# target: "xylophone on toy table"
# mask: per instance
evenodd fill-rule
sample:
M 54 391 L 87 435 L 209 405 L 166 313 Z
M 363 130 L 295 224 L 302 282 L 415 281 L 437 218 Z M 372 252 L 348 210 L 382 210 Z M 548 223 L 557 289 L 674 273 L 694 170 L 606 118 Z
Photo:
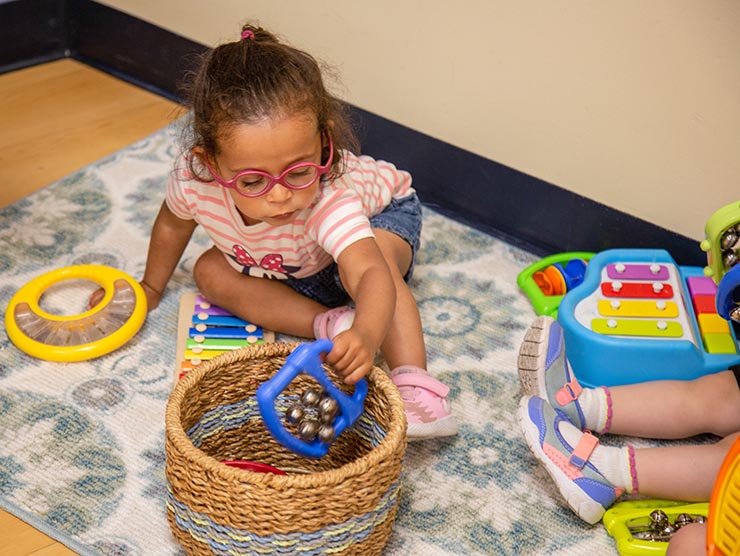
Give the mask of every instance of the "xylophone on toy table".
M 187 293 L 181 296 L 178 321 L 177 360 L 175 372 L 175 382 L 203 361 L 208 360 L 228 351 L 259 343 L 275 342 L 274 333 L 237 317 L 225 310 L 212 304 L 199 293 Z

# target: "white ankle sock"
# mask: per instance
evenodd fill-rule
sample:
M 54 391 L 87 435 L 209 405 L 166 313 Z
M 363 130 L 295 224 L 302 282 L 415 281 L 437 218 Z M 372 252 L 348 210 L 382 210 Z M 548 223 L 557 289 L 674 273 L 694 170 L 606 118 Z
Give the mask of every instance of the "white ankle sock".
M 630 447 L 615 447 L 598 444 L 590 456 L 589 460 L 604 477 L 615 487 L 621 488 L 628 492 L 633 492 L 633 482 L 631 468 Z M 561 422 L 559 430 L 567 442 L 575 448 L 583 433 L 574 425 Z
M 598 388 L 583 388 L 578 398 L 579 403 L 584 416 L 585 423 L 584 428 L 599 433 L 607 432 L 611 421 L 610 414 L 610 409 L 611 402 L 608 389 L 603 386 Z

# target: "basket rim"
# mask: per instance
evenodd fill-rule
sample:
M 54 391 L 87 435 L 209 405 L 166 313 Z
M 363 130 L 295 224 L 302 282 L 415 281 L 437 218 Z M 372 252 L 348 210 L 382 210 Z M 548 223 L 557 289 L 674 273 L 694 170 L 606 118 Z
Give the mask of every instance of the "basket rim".
M 165 413 L 165 427 L 166 439 L 190 462 L 228 481 L 247 482 L 267 487 L 284 488 L 294 487 L 309 488 L 342 483 L 347 477 L 356 476 L 391 457 L 399 448 L 405 452 L 406 438 L 406 419 L 400 394 L 386 373 L 375 365 L 366 377 L 388 397 L 391 413 L 390 425 L 382 442 L 363 456 L 334 469 L 301 474 L 290 474 L 282 475 L 245 470 L 226 465 L 195 446 L 187 435 L 180 421 L 180 408 L 187 393 L 207 374 L 224 365 L 252 359 L 276 356 L 288 356 L 301 342 L 274 342 L 243 347 L 220 355 L 199 365 L 179 380 L 168 400 Z M 262 353 L 276 348 L 278 353 Z

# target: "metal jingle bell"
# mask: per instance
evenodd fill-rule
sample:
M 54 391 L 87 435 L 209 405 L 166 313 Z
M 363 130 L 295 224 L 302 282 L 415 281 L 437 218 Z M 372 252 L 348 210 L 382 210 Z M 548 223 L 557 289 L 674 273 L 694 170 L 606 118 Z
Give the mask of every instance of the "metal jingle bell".
M 303 407 L 300 403 L 295 403 L 289 407 L 286 411 L 286 417 L 289 422 L 294 423 L 298 423 L 303 419 L 305 415 L 305 411 Z
M 722 251 L 722 257 L 723 263 L 725 267 L 729 268 L 735 265 L 739 261 L 738 257 L 736 253 L 730 250 Z
M 318 405 L 320 416 L 327 419 L 327 420 L 323 422 L 331 422 L 337 414 L 339 410 L 339 406 L 337 401 L 333 398 L 329 396 L 323 396 Z
M 720 245 L 722 250 L 728 249 L 734 246 L 738 239 L 738 234 L 736 230 L 730 227 L 721 237 Z
M 317 436 L 320 426 L 318 422 L 314 420 L 305 419 L 301 421 L 298 427 L 298 434 L 301 439 L 307 442 L 313 441 Z
M 330 442 L 334 440 L 335 434 L 335 428 L 328 424 L 324 424 L 319 427 L 318 432 L 318 439 L 322 442 L 326 443 Z
M 740 322 L 740 306 L 737 306 L 730 310 L 729 315 L 732 321 Z
M 312 408 L 317 406 L 321 398 L 321 394 L 318 390 L 312 389 L 306 389 L 301 396 L 301 401 L 306 407 L 310 407 Z
M 650 512 L 650 518 L 653 529 L 658 530 L 662 530 L 669 521 L 667 516 L 663 510 L 657 509 Z

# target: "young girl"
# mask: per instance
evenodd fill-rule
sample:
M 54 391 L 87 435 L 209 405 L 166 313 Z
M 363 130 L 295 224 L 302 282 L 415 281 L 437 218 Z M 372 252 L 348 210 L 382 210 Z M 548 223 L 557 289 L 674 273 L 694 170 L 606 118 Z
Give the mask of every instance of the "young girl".
M 379 348 L 404 399 L 410 440 L 456 434 L 458 428 L 447 401 L 448 388 L 428 374 L 420 314 L 407 282 L 411 278 L 421 230 L 421 207 L 408 174 L 389 163 L 351 153 L 356 144 L 344 105 L 326 91 L 318 64 L 310 55 L 287 45 L 262 28 L 246 24 L 238 41 L 216 47 L 205 57 L 188 93 L 191 122 L 188 153 L 177 165 L 169 180 L 166 198 L 153 226 L 143 284 L 150 310 L 155 308 L 196 226 L 201 224 L 215 244 L 201 256 L 194 267 L 194 279 L 201 293 L 213 303 L 263 327 L 296 336 L 333 339 L 334 347 L 325 360 L 337 369 L 347 383 L 355 383 L 369 372 Z
M 526 440 L 536 457 L 543 463 L 571 508 L 584 520 L 592 524 L 600 520 L 604 512 L 624 491 L 646 497 L 686 501 L 708 501 L 716 478 L 724 458 L 740 431 L 740 367 L 709 375 L 690 381 L 654 381 L 614 387 L 582 388 L 570 369 L 559 324 L 550 317 L 539 317 L 528 331 L 520 350 L 519 374 L 524 396 L 520 404 L 519 418 Z M 599 445 L 597 438 L 588 431 L 648 438 L 679 439 L 710 432 L 722 439 L 710 444 L 678 445 L 640 449 Z

